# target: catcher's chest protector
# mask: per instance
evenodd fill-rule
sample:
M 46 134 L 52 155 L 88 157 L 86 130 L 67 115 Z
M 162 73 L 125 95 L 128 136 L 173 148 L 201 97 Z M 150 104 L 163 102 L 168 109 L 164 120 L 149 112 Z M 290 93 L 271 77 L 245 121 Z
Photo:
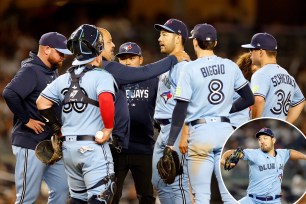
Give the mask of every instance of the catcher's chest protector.
M 72 67 L 68 70 L 71 76 L 71 84 L 64 98 L 63 104 L 74 103 L 81 103 L 88 104 L 88 103 L 93 105 L 99 107 L 99 103 L 96 101 L 92 99 L 88 98 L 88 96 L 84 94 L 83 90 L 84 89 L 80 87 L 79 82 L 80 78 L 83 77 L 86 72 L 91 70 L 95 67 L 85 67 L 81 73 L 77 75 L 76 75 L 74 71 L 76 67 Z

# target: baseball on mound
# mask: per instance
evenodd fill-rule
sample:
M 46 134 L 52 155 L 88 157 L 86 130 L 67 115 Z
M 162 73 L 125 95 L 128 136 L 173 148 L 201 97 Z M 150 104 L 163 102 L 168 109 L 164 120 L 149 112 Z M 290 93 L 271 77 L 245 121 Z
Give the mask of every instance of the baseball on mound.
M 103 137 L 103 132 L 101 131 L 97 131 L 96 135 L 95 136 L 96 139 L 102 139 Z

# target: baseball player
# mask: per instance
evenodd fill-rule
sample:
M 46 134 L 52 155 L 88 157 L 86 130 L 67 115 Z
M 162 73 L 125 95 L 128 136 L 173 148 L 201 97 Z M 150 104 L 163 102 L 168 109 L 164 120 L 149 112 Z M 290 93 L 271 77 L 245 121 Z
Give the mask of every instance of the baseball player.
M 196 204 L 205 204 L 210 202 L 210 184 L 213 171 L 216 175 L 222 199 L 224 203 L 233 203 L 233 198 L 228 194 L 222 181 L 219 166 L 221 148 L 233 130 L 228 117 L 230 113 L 242 110 L 253 104 L 254 98 L 247 81 L 243 76 L 241 71 L 237 65 L 230 60 L 216 56 L 213 51 L 217 43 L 217 33 L 215 28 L 209 24 L 197 24 L 191 32 L 191 37 L 193 40 L 193 46 L 198 59 L 188 63 L 184 66 L 183 71 L 178 81 L 174 98 L 177 102 L 173 112 L 171 127 L 169 138 L 167 145 L 171 147 L 175 141 L 185 120 L 185 122 L 188 127 L 189 131 L 184 128 L 180 143 L 180 149 L 183 154 L 187 153 L 187 160 L 190 183 Z M 233 102 L 233 95 L 235 91 L 242 97 Z
M 153 119 L 158 83 L 158 77 L 140 82 L 123 86 L 128 104 L 130 116 L 130 137 L 128 149 L 123 148 L 120 153 L 115 151 L 111 152 L 113 153 L 117 187 L 117 192 L 116 192 L 112 204 L 118 204 L 121 197 L 124 180 L 129 170 L 131 171 L 134 181 L 138 200 L 140 204 L 155 204 L 155 198 L 153 194 L 153 187 L 151 182 L 152 174 L 152 157 L 154 144 L 155 142 L 153 138 L 154 132 L 153 123 Z M 141 49 L 135 42 L 126 42 L 119 47 L 119 52 L 116 56 L 121 64 L 134 67 L 137 69 L 142 64 L 143 60 Z
M 59 120 L 54 115 L 52 108 L 53 104 L 63 104 L 62 113 L 62 129 L 61 127 L 63 146 L 62 144 L 63 158 L 66 172 L 68 175 L 69 186 L 71 198 L 70 204 L 83 204 L 87 203 L 94 204 L 110 204 L 112 200 L 115 189 L 115 179 L 112 156 L 108 142 L 114 125 L 114 94 L 116 85 L 112 76 L 104 70 L 98 67 L 102 67 L 102 58 L 101 54 L 103 47 L 103 42 L 102 35 L 94 25 L 83 24 L 71 34 L 66 46 L 73 52 L 75 59 L 68 71 L 46 87 L 42 92 L 37 101 L 37 106 L 41 114 L 48 122 L 53 127 L 59 124 Z
M 304 107 L 305 103 L 305 99 L 298 85 L 293 77 L 283 68 L 277 64 L 276 56 L 277 54 L 277 41 L 273 36 L 267 33 L 258 33 L 253 36 L 250 44 L 241 45 L 244 48 L 249 48 L 252 62 L 251 63 L 261 68 L 254 73 L 251 79 L 251 85 L 255 98 L 255 103 L 252 109 L 252 118 L 265 117 L 273 117 L 282 119 L 292 123 L 297 119 Z
M 292 149 L 275 149 L 274 147 L 276 140 L 275 136 L 273 132 L 270 128 L 265 127 L 259 130 L 256 134 L 256 138 L 258 139 L 259 149 L 244 149 L 242 155 L 241 153 L 240 159 L 248 161 L 249 167 L 249 185 L 247 191 L 247 195 L 238 202 L 244 204 L 249 204 L 254 203 L 258 204 L 262 203 L 277 204 L 281 203 L 281 184 L 284 172 L 284 167 L 288 159 L 297 160 L 306 160 L 306 155 L 302 153 Z M 224 166 L 226 158 L 228 158 L 235 150 L 228 150 L 222 155 L 221 164 Z M 236 164 L 232 162 L 230 168 L 234 168 Z
M 171 185 L 165 184 L 158 174 L 157 167 L 157 163 L 162 156 L 166 143 L 167 145 L 170 128 L 172 114 L 175 104 L 173 97 L 177 84 L 178 79 L 181 73 L 183 66 L 188 62 L 184 61 L 174 66 L 171 70 L 165 73 L 159 77 L 159 83 L 154 118 L 160 125 L 161 129 L 154 147 L 152 167 L 153 168 L 152 181 L 153 186 L 156 188 L 160 202 L 164 204 L 182 204 L 191 203 L 191 198 L 189 190 L 187 170 L 186 160 L 184 155 L 180 154 L 179 157 L 184 168 L 183 174 L 176 176 L 175 180 Z M 182 21 L 175 19 L 170 19 L 163 25 L 155 24 L 154 28 L 161 32 L 158 40 L 161 53 L 170 55 L 177 50 L 184 51 L 184 44 L 188 36 L 188 31 L 186 26 Z M 175 147 L 178 151 L 178 145 L 174 144 Z
M 5 88 L 3 92 L 3 96 L 8 106 L 14 115 L 14 127 L 12 133 L 12 146 L 13 152 L 16 157 L 15 173 L 16 195 L 16 203 L 34 204 L 40 193 L 42 180 L 45 181 L 49 189 L 48 203 L 65 203 L 68 197 L 68 188 L 67 177 L 64 171 L 64 166 L 62 160 L 51 166 L 46 165 L 36 158 L 34 150 L 36 146 L 40 141 L 50 139 L 52 135 L 52 130 L 46 126 L 38 112 L 36 106 L 36 100 L 43 89 L 55 79 L 58 77 L 57 68 L 61 67 L 66 54 L 72 54 L 66 47 L 67 40 L 65 36 L 56 32 L 50 32 L 42 35 L 39 41 L 39 47 L 38 52 L 30 52 L 29 58 L 23 61 L 20 69 L 12 80 Z M 56 107 L 58 115 L 60 112 L 60 106 Z
M 127 66 L 114 61 L 114 50 L 115 46 L 112 40 L 112 36 L 107 30 L 103 28 L 98 29 L 103 33 L 104 39 L 104 50 L 102 51 L 103 61 L 103 69 L 104 69 L 113 75 L 119 87 L 118 93 L 116 91 L 115 110 L 115 126 L 112 134 L 113 138 L 118 140 L 118 144 L 117 148 L 119 152 L 121 148 L 128 148 L 129 136 L 129 131 L 130 119 L 125 90 L 121 86 L 134 83 L 156 77 L 163 73 L 167 71 L 176 64 L 180 61 L 190 59 L 186 52 L 180 51 L 173 53 L 169 56 L 161 60 L 154 63 L 141 66 L 136 69 L 132 67 Z

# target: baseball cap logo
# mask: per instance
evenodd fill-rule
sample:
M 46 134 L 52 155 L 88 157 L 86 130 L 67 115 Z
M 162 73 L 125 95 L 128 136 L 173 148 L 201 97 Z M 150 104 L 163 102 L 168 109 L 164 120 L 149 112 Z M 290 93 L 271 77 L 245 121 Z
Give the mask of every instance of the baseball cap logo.
M 172 19 L 170 19 L 164 24 L 168 24 L 166 25 L 171 24 L 172 24 Z
M 128 50 L 132 49 L 132 45 L 128 45 L 124 47 L 125 52 L 130 51 Z

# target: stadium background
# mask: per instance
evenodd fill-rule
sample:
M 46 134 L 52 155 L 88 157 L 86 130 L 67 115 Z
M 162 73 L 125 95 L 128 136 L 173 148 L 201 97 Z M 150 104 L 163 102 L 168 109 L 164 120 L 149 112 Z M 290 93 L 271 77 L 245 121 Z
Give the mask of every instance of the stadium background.
M 269 0 L 158 0 L 151 1 L 129 0 L 6 0 L 0 0 L 0 92 L 20 68 L 20 62 L 27 57 L 29 51 L 37 49 L 39 37 L 45 32 L 56 31 L 62 33 L 68 37 L 78 26 L 84 23 L 94 24 L 107 29 L 111 32 L 113 40 L 116 45 L 115 52 L 117 52 L 120 44 L 126 41 L 134 41 L 142 47 L 145 63 L 149 63 L 164 57 L 160 54 L 157 40 L 159 33 L 152 27 L 156 23 L 163 24 L 168 18 L 175 18 L 183 20 L 190 30 L 198 23 L 209 23 L 215 26 L 218 32 L 218 45 L 215 54 L 235 60 L 238 55 L 245 50 L 241 49 L 240 44 L 249 43 L 252 36 L 255 32 L 267 32 L 273 34 L 278 42 L 278 63 L 287 69 L 296 79 L 305 96 L 306 94 L 306 59 L 305 55 L 306 45 L 306 17 L 304 13 L 306 6 L 306 1 L 300 0 L 281 0 L 277 1 Z M 14 199 L 14 157 L 11 151 L 10 134 L 12 127 L 12 115 L 1 96 L 0 98 L 0 203 L 12 203 Z M 132 182 L 127 182 L 127 189 L 124 193 L 126 203 L 134 203 L 134 194 Z M 306 117 L 306 108 L 295 124 L 302 132 L 306 134 L 306 125 L 302 126 L 302 122 Z M 195 59 L 191 41 L 187 41 L 186 48 L 192 59 Z M 37 203 L 46 203 L 46 190 L 43 186 L 41 198 Z M 71 64 L 71 58 L 67 58 L 61 73 Z

